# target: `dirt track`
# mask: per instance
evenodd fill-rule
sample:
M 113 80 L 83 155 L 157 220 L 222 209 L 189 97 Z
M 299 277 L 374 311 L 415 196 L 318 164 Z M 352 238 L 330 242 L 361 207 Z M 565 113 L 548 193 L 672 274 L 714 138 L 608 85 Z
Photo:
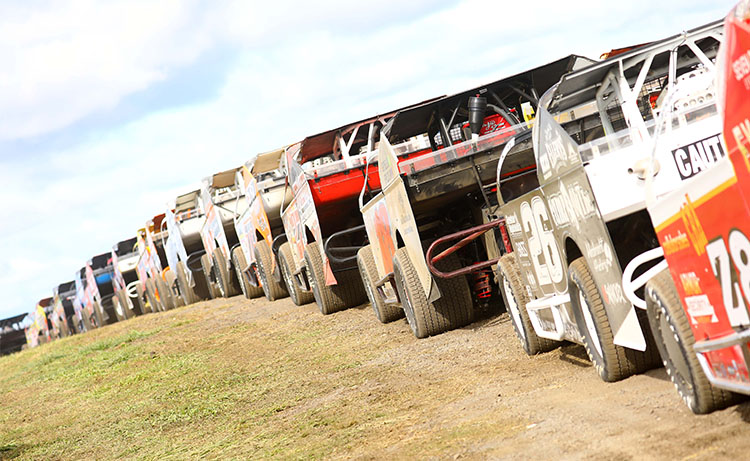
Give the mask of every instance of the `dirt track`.
M 506 314 L 425 340 L 415 339 L 404 319 L 386 325 L 378 324 L 368 304 L 324 317 L 313 304 L 297 307 L 288 298 L 273 302 L 235 298 L 200 303 L 160 314 L 150 314 L 0 359 L 0 458 L 53 459 L 323 458 L 396 459 L 745 459 L 750 448 L 748 403 L 703 417 L 693 416 L 681 402 L 662 368 L 611 385 L 601 382 L 579 346 L 569 345 L 539 356 L 527 357 L 518 344 Z
M 369 305 L 322 317 L 314 304 L 298 308 L 286 299 L 272 303 L 258 300 L 234 302 L 231 310 L 244 306 L 238 316 L 256 320 L 269 316 L 280 321 L 290 320 L 289 327 L 302 328 L 309 322 L 330 321 L 332 330 L 342 332 L 361 331 L 361 335 L 384 335 L 387 344 L 365 367 L 383 364 L 405 370 L 403 374 L 383 376 L 377 380 L 378 393 L 397 393 L 407 387 L 424 388 L 415 398 L 415 405 L 430 404 L 431 388 L 449 384 L 458 376 L 460 384 L 455 390 L 453 398 L 422 413 L 425 417 L 394 438 L 386 453 L 396 455 L 408 452 L 409 441 L 424 432 L 437 430 L 450 432 L 472 426 L 477 421 L 493 421 L 507 428 L 499 434 L 473 435 L 470 443 L 463 443 L 460 437 L 450 441 L 438 457 L 458 458 L 467 457 L 558 459 L 687 459 L 745 458 L 750 448 L 750 404 L 746 403 L 708 416 L 695 416 L 681 403 L 663 368 L 616 383 L 606 384 L 599 379 L 580 346 L 569 344 L 549 353 L 533 357 L 526 356 L 518 344 L 507 314 L 476 323 L 466 328 L 423 340 L 415 340 L 404 319 L 385 326 L 377 323 Z M 379 457 L 383 454 L 363 445 L 344 456 Z

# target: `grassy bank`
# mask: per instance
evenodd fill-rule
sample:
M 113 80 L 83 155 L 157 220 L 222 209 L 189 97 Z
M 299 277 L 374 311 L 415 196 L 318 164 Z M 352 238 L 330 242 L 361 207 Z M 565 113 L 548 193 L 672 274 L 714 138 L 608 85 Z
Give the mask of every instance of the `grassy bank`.
M 263 301 L 232 298 L 141 317 L 0 359 L 0 458 L 37 459 L 181 458 L 274 457 L 292 458 L 329 457 L 431 456 L 474 444 L 489 434 L 502 437 L 522 429 L 526 423 L 488 412 L 475 412 L 469 417 L 457 417 L 443 411 L 471 389 L 466 376 L 449 372 L 424 373 L 433 357 L 419 355 L 431 350 L 429 344 L 415 341 L 402 322 L 386 326 L 378 325 L 365 308 L 323 318 L 312 305 L 299 308 L 285 300 L 270 306 Z

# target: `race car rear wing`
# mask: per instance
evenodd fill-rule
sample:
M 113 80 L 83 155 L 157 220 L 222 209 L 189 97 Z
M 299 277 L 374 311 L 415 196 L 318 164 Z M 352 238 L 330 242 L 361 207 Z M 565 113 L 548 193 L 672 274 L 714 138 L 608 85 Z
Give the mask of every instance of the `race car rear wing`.
M 528 112 L 524 115 L 524 108 L 536 106 L 540 95 L 559 81 L 560 77 L 567 73 L 577 71 L 595 62 L 591 59 L 575 55 L 571 55 L 556 61 L 466 91 L 427 102 L 400 111 L 390 121 L 383 131 L 391 143 L 395 144 L 427 132 L 432 150 L 437 150 L 442 147 L 443 140 L 448 139 L 452 142 L 466 141 L 469 137 L 459 129 L 461 125 L 468 122 L 469 115 L 467 109 L 469 98 L 479 95 L 487 97 L 488 106 L 501 114 L 511 125 L 515 125 L 530 116 Z M 522 108 L 519 98 L 530 104 Z
M 687 48 L 681 50 L 676 63 L 678 68 L 685 68 L 699 64 L 703 61 L 698 55 L 703 55 L 711 60 L 716 57 L 721 39 L 721 21 L 716 21 L 662 40 L 651 43 L 617 55 L 579 70 L 575 70 L 563 76 L 547 109 L 552 114 L 561 113 L 595 100 L 608 75 L 614 73 L 622 73 L 632 86 L 637 80 L 646 79 L 647 75 L 641 75 L 641 68 L 650 68 L 650 74 L 658 73 L 667 74 L 669 63 L 669 52 L 682 44 L 686 44 Z M 613 87 L 610 92 L 616 91 Z

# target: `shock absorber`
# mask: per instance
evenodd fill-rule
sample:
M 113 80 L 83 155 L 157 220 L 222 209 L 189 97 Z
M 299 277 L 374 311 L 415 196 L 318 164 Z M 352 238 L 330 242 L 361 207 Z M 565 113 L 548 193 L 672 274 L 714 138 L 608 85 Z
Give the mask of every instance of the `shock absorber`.
M 478 299 L 482 300 L 491 297 L 492 293 L 492 288 L 490 282 L 491 269 L 486 268 L 473 273 L 473 281 L 475 294 Z

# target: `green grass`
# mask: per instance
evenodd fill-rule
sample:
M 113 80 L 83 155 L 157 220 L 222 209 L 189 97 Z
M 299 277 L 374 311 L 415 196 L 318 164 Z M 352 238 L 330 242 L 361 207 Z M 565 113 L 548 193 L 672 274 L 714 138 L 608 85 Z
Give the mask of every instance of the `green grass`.
M 378 457 L 394 443 L 394 434 L 421 422 L 429 412 L 437 411 L 454 391 L 462 385 L 462 377 L 440 378 L 426 392 L 419 380 L 401 380 L 410 372 L 401 363 L 373 365 L 373 360 L 394 344 L 387 335 L 364 335 L 358 330 L 336 331 L 336 322 L 311 312 L 301 326 L 293 316 L 234 323 L 223 320 L 233 309 L 191 308 L 141 317 L 82 335 L 71 337 L 0 359 L 0 459 L 91 459 L 136 458 L 140 459 L 231 458 L 315 458 L 357 455 Z M 432 456 L 459 439 L 463 442 L 491 430 L 507 430 L 514 425 L 497 427 L 497 420 L 473 421 L 410 436 L 414 441 L 401 452 L 416 456 Z

